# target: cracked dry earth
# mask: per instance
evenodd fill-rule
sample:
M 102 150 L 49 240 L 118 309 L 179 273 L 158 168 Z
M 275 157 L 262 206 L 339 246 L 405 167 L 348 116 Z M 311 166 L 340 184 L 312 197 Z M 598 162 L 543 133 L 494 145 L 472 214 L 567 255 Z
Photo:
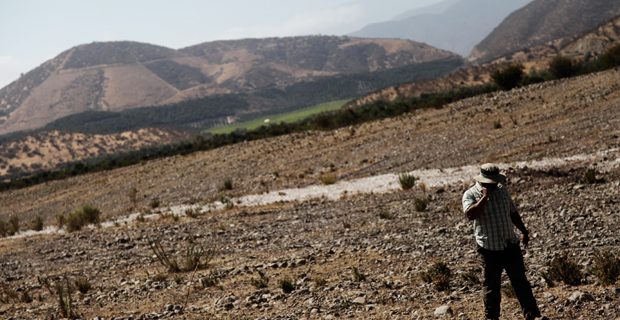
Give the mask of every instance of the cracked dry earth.
M 461 213 L 460 198 L 468 183 L 456 183 L 439 187 L 416 188 L 408 192 L 350 195 L 337 200 L 318 199 L 250 207 L 236 207 L 175 220 L 171 217 L 66 234 L 0 239 L 1 297 L 0 319 L 43 319 L 57 311 L 56 298 L 40 285 L 37 277 L 86 277 L 93 287 L 85 293 L 73 293 L 75 305 L 84 318 L 125 319 L 432 319 L 439 306 L 449 306 L 452 312 L 443 318 L 482 319 L 480 268 L 474 248 L 471 226 Z M 123 216 L 137 209 L 129 203 L 128 190 L 135 187 L 139 194 L 137 208 L 146 207 L 151 199 L 160 199 L 163 206 L 191 203 L 208 203 L 219 196 L 218 184 L 232 176 L 235 186 L 226 196 L 235 197 L 271 190 L 312 185 L 323 172 L 333 172 L 342 180 L 427 168 L 449 168 L 489 161 L 507 162 L 588 154 L 620 148 L 619 70 L 466 99 L 437 110 L 426 110 L 332 132 L 310 132 L 247 143 L 138 165 L 0 193 L 0 218 L 17 215 L 25 222 L 39 214 L 49 226 L 57 213 L 66 213 L 87 202 L 102 209 L 104 219 Z M 510 187 L 533 237 L 526 259 L 530 281 L 544 313 L 553 319 L 620 319 L 620 284 L 604 286 L 591 273 L 596 250 L 610 250 L 620 255 L 620 172 L 615 151 L 604 167 L 587 159 L 545 169 L 509 169 Z M 211 249 L 214 255 L 207 268 L 195 272 L 170 273 L 159 264 L 148 244 L 158 240 L 171 257 L 181 257 L 189 240 Z M 550 259 L 566 252 L 586 273 L 584 285 L 573 287 L 558 283 L 551 287 L 543 278 Z M 435 262 L 446 262 L 453 273 L 450 290 L 438 292 L 434 286 L 421 280 L 420 275 Z M 503 319 L 520 319 L 517 302 L 506 290 L 503 306 Z M 598 166 L 601 180 L 591 185 L 583 182 L 585 170 Z M 430 201 L 426 211 L 416 211 L 415 198 L 429 197 Z M 288 277 L 296 289 L 285 294 L 278 283 Z M 260 271 L 269 280 L 265 289 L 255 286 Z M 27 291 L 34 301 L 26 303 L 8 294 L 18 297 Z M 503 127 L 493 130 L 495 121 L 500 121 Z
M 460 197 L 467 185 L 459 184 L 426 190 L 422 188 L 379 195 L 360 195 L 333 201 L 323 199 L 250 208 L 235 208 L 177 220 L 171 218 L 103 229 L 96 229 L 68 234 L 6 239 L 0 243 L 3 283 L 18 292 L 28 291 L 35 301 L 0 304 L 0 317 L 11 319 L 41 319 L 56 311 L 56 300 L 37 281 L 38 276 L 85 276 L 93 286 L 87 293 L 74 293 L 77 310 L 86 318 L 128 319 L 432 319 L 438 306 L 448 305 L 452 312 L 444 318 L 463 319 L 481 319 L 482 311 L 479 278 L 481 270 L 474 248 L 471 226 L 460 211 Z M 620 199 L 620 169 L 617 165 L 598 175 L 604 180 L 594 184 L 582 183 L 583 171 L 594 164 L 584 162 L 566 167 L 555 167 L 548 170 L 509 169 L 510 188 L 534 239 L 526 256 L 529 278 L 544 313 L 553 319 L 620 319 L 620 286 L 602 286 L 590 272 L 596 250 L 620 251 Z M 213 250 L 213 257 L 207 268 L 185 273 L 168 273 L 154 257 L 149 243 L 157 239 L 173 258 L 186 249 L 188 238 Z M 551 287 L 543 278 L 549 260 L 565 251 L 586 271 L 585 284 L 573 287 L 558 283 Z M 432 263 L 446 262 L 453 272 L 450 290 L 438 292 L 433 285 L 421 280 L 420 276 Z M 516 299 L 506 292 L 503 298 L 503 319 L 520 319 Z M 414 206 L 416 197 L 427 197 L 430 201 L 428 208 L 420 213 Z M 278 283 L 287 277 L 296 285 L 292 293 L 284 293 Z M 260 270 L 269 280 L 266 288 L 258 288 L 251 283 L 259 277 Z M 352 273 L 354 266 L 366 278 L 361 280 Z

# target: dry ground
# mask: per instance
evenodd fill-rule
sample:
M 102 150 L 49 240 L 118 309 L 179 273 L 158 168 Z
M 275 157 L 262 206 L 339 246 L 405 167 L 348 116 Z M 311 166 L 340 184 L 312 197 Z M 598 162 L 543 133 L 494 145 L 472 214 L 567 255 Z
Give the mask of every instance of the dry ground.
M 316 184 L 323 173 L 333 171 L 341 180 L 424 168 L 446 168 L 491 161 L 507 162 L 588 153 L 620 147 L 620 71 L 609 71 L 563 81 L 540 84 L 520 89 L 477 97 L 458 102 L 441 109 L 419 111 L 399 117 L 328 132 L 310 132 L 239 144 L 210 151 L 163 159 L 107 172 L 91 174 L 14 191 L 0 193 L 0 218 L 15 214 L 27 221 L 40 214 L 50 223 L 56 214 L 68 212 L 86 203 L 101 208 L 105 216 L 119 216 L 138 208 L 145 208 L 154 198 L 165 204 L 209 202 L 220 197 L 220 189 L 226 179 L 233 179 L 234 189 L 228 196 Z M 132 203 L 130 195 L 134 187 L 138 195 L 137 203 Z
M 168 219 L 62 235 L 5 240 L 0 245 L 3 278 L 7 285 L 22 292 L 27 290 L 35 302 L 0 304 L 0 316 L 29 319 L 40 318 L 54 311 L 56 300 L 36 281 L 39 276 L 86 276 L 93 288 L 85 294 L 75 294 L 74 299 L 79 311 L 86 317 L 149 319 L 160 318 L 196 319 L 297 319 L 302 318 L 431 319 L 436 306 L 448 305 L 453 309 L 455 319 L 481 319 L 480 285 L 474 280 L 481 275 L 469 224 L 460 212 L 460 197 L 465 186 L 459 185 L 424 191 L 418 188 L 414 191 L 352 197 L 333 202 L 321 200 L 256 208 L 241 208 L 201 215 L 196 218 Z M 511 188 L 533 237 L 526 259 L 529 277 L 544 312 L 553 319 L 615 319 L 620 317 L 620 288 L 600 285 L 589 272 L 584 285 L 572 288 L 561 283 L 552 288 L 543 279 L 548 261 L 565 251 L 587 272 L 592 268 L 594 251 L 604 249 L 619 252 L 620 204 L 617 197 L 620 186 L 620 168 L 604 173 L 605 182 L 590 184 L 579 183 L 585 168 L 592 164 L 542 171 L 521 170 L 510 172 Z M 213 250 L 213 259 L 207 268 L 196 272 L 168 273 L 153 256 L 148 243 L 159 240 L 172 257 L 180 258 L 189 238 Z M 453 272 L 450 291 L 440 292 L 419 277 L 433 262 L 446 262 Z M 504 296 L 503 319 L 519 319 L 517 301 L 508 294 Z M 268 288 L 258 289 L 250 283 L 257 278 L 259 269 L 269 278 Z M 296 289 L 290 294 L 283 293 L 277 282 L 288 277 L 295 283 Z M 429 197 L 429 208 L 421 213 L 415 209 L 415 197 Z M 354 266 L 365 276 L 366 280 L 356 281 L 351 273 Z M 569 296 L 578 291 L 585 293 L 583 300 L 570 301 Z M 212 287 L 202 285 L 210 278 L 217 280 Z
M 438 189 L 352 197 L 334 201 L 319 200 L 251 208 L 236 208 L 176 221 L 172 218 L 68 234 L 0 240 L 1 277 L 9 290 L 26 291 L 35 299 L 30 303 L 11 302 L 0 305 L 0 317 L 24 319 L 41 318 L 54 311 L 56 300 L 38 284 L 37 276 L 85 275 L 93 287 L 85 294 L 74 294 L 77 309 L 87 317 L 210 319 L 293 319 L 302 318 L 429 319 L 437 306 L 450 305 L 456 319 L 479 319 L 481 315 L 480 286 L 475 281 L 480 269 L 473 246 L 471 226 L 460 214 L 460 198 L 465 185 L 453 185 Z M 54 182 L 0 194 L 0 218 L 16 213 L 24 222 L 40 214 L 51 224 L 54 216 L 89 202 L 103 210 L 105 217 L 121 216 L 158 198 L 162 205 L 209 201 L 224 193 L 229 196 L 314 184 L 322 173 L 330 171 L 345 179 L 430 167 L 442 168 L 489 161 L 512 161 L 590 153 L 619 147 L 620 71 L 610 72 L 469 99 L 438 110 L 429 110 L 332 132 L 313 132 L 236 145 L 201 153 L 149 162 L 141 165 Z M 528 272 L 542 308 L 552 319 L 616 319 L 620 317 L 620 288 L 602 285 L 590 274 L 595 250 L 620 250 L 619 167 L 601 173 L 602 182 L 587 185 L 582 181 L 585 170 L 597 164 L 585 162 L 545 171 L 511 170 L 511 188 L 534 239 L 526 257 Z M 148 243 L 158 240 L 174 257 L 183 252 L 189 238 L 213 250 L 213 259 L 207 269 L 170 275 L 154 258 Z M 551 286 L 542 279 L 551 258 L 565 251 L 587 271 L 586 284 L 579 287 Z M 454 273 L 449 291 L 440 292 L 420 279 L 420 274 L 434 262 L 445 261 Z M 506 295 L 504 306 L 505 319 L 519 319 L 516 301 Z M 269 279 L 268 288 L 258 289 L 250 283 L 262 270 Z M 288 276 L 297 286 L 291 294 L 284 294 L 277 283 Z M 430 207 L 421 213 L 415 210 L 415 197 L 430 197 Z M 233 191 L 219 191 L 226 177 L 233 179 Z M 367 278 L 360 282 L 351 275 L 354 266 Z M 134 187 L 140 200 L 131 204 L 129 192 Z M 578 300 L 568 298 L 577 291 L 585 293 Z M 218 283 L 207 287 L 210 279 Z

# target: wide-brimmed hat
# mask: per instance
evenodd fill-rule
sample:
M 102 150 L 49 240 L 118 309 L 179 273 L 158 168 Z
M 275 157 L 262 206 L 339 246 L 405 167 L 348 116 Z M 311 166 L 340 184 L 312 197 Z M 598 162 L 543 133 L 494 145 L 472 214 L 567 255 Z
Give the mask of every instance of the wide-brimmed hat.
M 489 163 L 483 164 L 480 168 L 480 174 L 473 179 L 481 183 L 486 183 L 493 184 L 502 183 L 506 181 L 506 176 L 501 174 L 498 166 L 494 164 Z

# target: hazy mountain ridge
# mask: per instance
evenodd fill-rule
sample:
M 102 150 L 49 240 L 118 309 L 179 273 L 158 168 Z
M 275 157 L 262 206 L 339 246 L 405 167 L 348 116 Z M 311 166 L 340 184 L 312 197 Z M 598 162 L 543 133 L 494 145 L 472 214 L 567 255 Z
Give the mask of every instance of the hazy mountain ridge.
M 320 77 L 386 70 L 412 64 L 457 57 L 452 53 L 411 41 L 374 39 L 327 36 L 309 36 L 305 37 L 254 39 L 209 42 L 178 50 L 143 43 L 129 42 L 111 42 L 82 45 L 68 50 L 0 90 L 0 134 L 39 127 L 65 116 L 90 110 L 118 111 L 141 106 L 168 104 L 211 95 L 253 90 L 274 86 L 284 87 L 302 81 Z
M 573 37 L 590 31 L 598 26 L 607 22 L 620 14 L 620 0 L 536 0 L 523 8 L 512 13 L 490 34 L 475 47 L 469 59 L 478 62 L 487 62 L 520 50 L 536 47 L 557 39 Z
M 468 56 L 472 48 L 486 36 L 510 13 L 526 4 L 531 0 L 498 1 L 494 0 L 447 0 L 434 6 L 410 11 L 398 16 L 393 20 L 369 25 L 351 34 L 353 36 L 409 39 L 426 43 L 432 46 L 459 53 L 464 56 Z
M 613 46 L 620 44 L 620 16 L 584 33 L 558 38 L 541 45 L 513 52 L 490 62 L 478 65 L 470 65 L 441 78 L 402 84 L 397 86 L 389 87 L 356 99 L 350 102 L 348 106 L 357 107 L 382 100 L 387 101 L 394 101 L 400 98 L 414 97 L 426 93 L 445 91 L 449 91 L 464 85 L 472 86 L 481 85 L 491 82 L 491 74 L 495 71 L 504 67 L 508 64 L 515 63 L 523 64 L 526 72 L 532 69 L 542 70 L 548 67 L 548 62 L 558 54 L 578 60 L 591 59 L 605 52 Z

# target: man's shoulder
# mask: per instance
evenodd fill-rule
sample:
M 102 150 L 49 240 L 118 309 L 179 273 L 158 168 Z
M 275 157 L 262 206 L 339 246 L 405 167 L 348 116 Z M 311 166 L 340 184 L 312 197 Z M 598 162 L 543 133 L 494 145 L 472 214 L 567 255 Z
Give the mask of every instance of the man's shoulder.
M 480 192 L 478 188 L 477 184 L 475 184 L 470 187 L 464 192 L 464 195 L 467 195 L 476 194 Z

